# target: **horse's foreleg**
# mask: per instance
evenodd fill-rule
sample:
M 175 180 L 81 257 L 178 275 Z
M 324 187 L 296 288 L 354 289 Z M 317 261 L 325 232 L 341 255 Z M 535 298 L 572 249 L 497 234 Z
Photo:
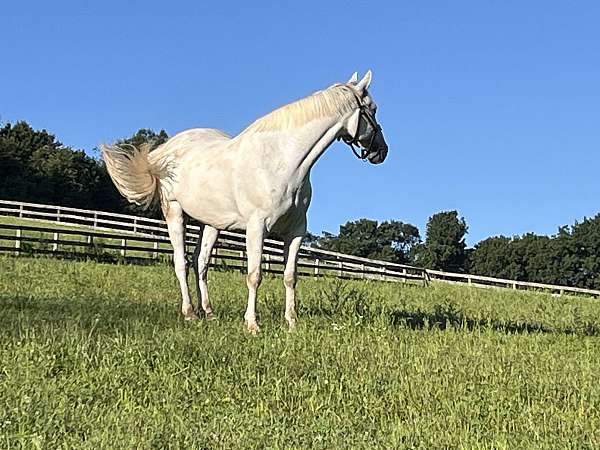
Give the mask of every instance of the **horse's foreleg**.
M 246 241 L 248 265 L 247 285 L 248 289 L 248 303 L 244 318 L 249 331 L 254 334 L 258 332 L 259 328 L 256 319 L 256 303 L 257 291 L 261 281 L 261 263 L 264 235 L 264 223 L 259 221 L 248 224 L 246 235 Z
M 212 251 L 219 235 L 219 231 L 211 226 L 205 225 L 201 236 L 197 244 L 194 254 L 193 265 L 196 277 L 196 284 L 198 299 L 201 304 L 207 318 L 212 318 L 213 312 L 211 304 L 209 300 L 207 281 L 207 274 Z
M 166 209 L 164 209 L 165 221 L 166 219 L 170 239 L 173 247 L 173 255 L 175 272 L 180 285 L 182 298 L 182 305 L 181 310 L 186 320 L 196 319 L 196 315 L 190 300 L 187 283 L 187 275 L 185 255 L 185 228 L 183 211 L 178 202 L 171 201 Z
M 284 257 L 285 265 L 283 278 L 286 296 L 285 313 L 285 317 L 288 323 L 290 332 L 295 328 L 296 319 L 295 304 L 295 291 L 297 279 L 297 259 L 303 236 L 296 236 L 285 240 Z

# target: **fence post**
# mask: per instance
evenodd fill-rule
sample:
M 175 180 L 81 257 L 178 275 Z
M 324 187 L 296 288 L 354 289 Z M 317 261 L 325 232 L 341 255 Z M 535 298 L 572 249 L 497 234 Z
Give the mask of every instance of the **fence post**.
M 216 246 L 214 248 L 213 246 L 214 260 L 214 265 L 215 267 L 224 262 L 219 258 L 219 248 L 220 247 Z
M 380 279 L 383 281 L 385 281 L 386 268 L 384 265 L 381 270 L 382 274 L 381 273 Z
M 407 272 L 406 268 L 403 268 L 402 271 L 402 282 L 405 283 L 406 283 L 407 279 Z
M 133 228 L 133 232 L 136 233 L 137 233 L 137 218 L 135 218 L 134 221 Z
M 215 267 L 216 265 L 216 259 L 215 255 L 217 250 L 215 247 L 212 248 L 209 266 Z
M 266 253 L 268 254 L 265 254 L 265 271 L 269 272 L 271 268 L 270 259 L 270 254 Z
M 60 222 L 60 217 L 61 211 L 60 207 L 57 207 L 57 212 L 56 216 L 57 222 Z
M 17 257 L 20 253 L 21 243 L 21 229 L 17 229 L 16 232 L 15 249 L 15 254 Z
M 153 246 L 154 251 L 153 252 L 153 259 L 158 259 L 158 245 L 159 245 L 158 241 L 154 241 Z
M 318 276 L 319 274 L 319 266 L 320 262 L 319 258 L 317 258 L 315 259 L 314 276 Z
M 97 222 L 98 218 L 97 216 L 97 212 L 94 212 L 94 219 L 93 228 L 97 228 Z
M 58 246 L 59 234 L 58 232 L 54 232 L 53 235 L 53 240 L 52 251 L 55 252 L 58 250 Z
M 23 216 L 23 206 L 24 205 L 20 204 L 19 211 L 19 218 L 22 218 Z
M 339 272 L 339 277 L 342 277 L 343 275 L 343 262 L 341 261 L 338 262 Z
M 246 261 L 244 257 L 244 251 L 242 250 L 240 250 L 239 253 L 241 259 L 240 263 L 241 263 L 240 270 L 243 274 L 245 267 Z
M 126 255 L 126 249 L 127 241 L 124 237 L 121 241 L 121 247 L 122 245 L 121 252 L 121 256 L 125 257 Z

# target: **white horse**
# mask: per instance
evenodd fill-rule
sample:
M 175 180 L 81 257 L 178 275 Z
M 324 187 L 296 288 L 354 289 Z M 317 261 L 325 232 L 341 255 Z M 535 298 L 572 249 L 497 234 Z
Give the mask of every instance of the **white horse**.
M 256 298 L 261 279 L 261 263 L 264 238 L 272 231 L 284 239 L 284 283 L 286 295 L 285 317 L 291 330 L 296 325 L 295 296 L 297 256 L 307 227 L 306 213 L 311 199 L 310 169 L 335 139 L 342 139 L 348 144 L 361 146 L 361 157 L 377 165 L 385 160 L 388 148 L 375 117 L 376 105 L 368 91 L 372 76 L 370 70 L 359 82 L 355 73 L 347 83 L 335 85 L 278 109 L 257 120 L 234 138 L 221 131 L 213 129 L 192 129 L 179 133 L 150 153 L 147 146 L 102 145 L 102 152 L 109 174 L 121 194 L 131 202 L 147 207 L 159 200 L 164 214 L 174 252 L 174 265 L 182 296 L 182 313 L 187 320 L 197 317 L 190 299 L 187 283 L 184 213 L 204 224 L 193 258 L 199 302 L 208 318 L 213 312 L 207 289 L 207 271 L 212 250 L 220 230 L 242 230 L 246 231 L 248 304 L 244 317 L 248 329 L 253 333 L 259 331 L 256 316 Z

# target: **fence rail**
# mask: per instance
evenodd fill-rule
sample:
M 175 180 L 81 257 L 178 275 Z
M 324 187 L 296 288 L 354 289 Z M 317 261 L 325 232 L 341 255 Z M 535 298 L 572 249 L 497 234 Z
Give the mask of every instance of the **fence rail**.
M 121 258 L 151 261 L 171 253 L 166 223 L 160 220 L 131 215 L 14 201 L 0 200 L 0 216 L 9 216 L 48 222 L 55 222 L 65 226 L 85 226 L 89 229 L 68 230 L 61 228 L 37 227 L 22 225 L 0 224 L 0 251 L 19 254 L 28 251 L 53 254 L 74 254 L 74 248 L 88 254 L 90 250 L 115 250 Z M 299 255 L 299 271 L 301 275 L 319 276 L 328 275 L 346 278 L 372 279 L 394 281 L 420 281 L 426 283 L 429 279 L 447 283 L 459 283 L 479 287 L 509 288 L 515 290 L 538 290 L 560 295 L 567 294 L 600 297 L 600 290 L 501 279 L 483 276 L 445 272 L 342 254 L 334 252 L 302 246 Z M 245 235 L 222 230 L 211 259 L 211 265 L 243 270 L 245 266 Z M 263 260 L 264 268 L 267 272 L 281 273 L 283 268 L 283 243 L 277 240 L 265 239 Z M 199 235 L 200 227 L 187 224 L 186 233 L 186 247 L 194 245 Z
M 121 231 L 73 230 L 55 227 L 0 223 L 0 251 L 17 255 L 46 254 L 76 257 L 96 257 L 129 260 L 150 263 L 161 259 L 161 255 L 171 255 L 172 251 L 170 243 L 166 237 L 125 234 Z M 298 263 L 299 276 L 332 276 L 344 278 L 372 279 L 390 281 L 426 281 L 426 271 L 416 268 L 397 270 L 388 269 L 385 265 L 350 262 L 342 259 L 313 258 L 305 254 L 301 254 Z M 228 239 L 218 240 L 213 250 L 210 263 L 212 267 L 239 270 L 244 270 L 246 259 L 244 244 Z M 272 246 L 263 253 L 263 270 L 272 273 L 283 273 L 283 252 Z M 186 251 L 190 256 L 193 251 L 194 240 L 186 240 Z

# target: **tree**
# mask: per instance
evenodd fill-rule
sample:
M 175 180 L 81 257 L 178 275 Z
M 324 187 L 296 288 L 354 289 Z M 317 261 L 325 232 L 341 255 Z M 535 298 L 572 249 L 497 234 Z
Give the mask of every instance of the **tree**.
M 398 221 L 387 221 L 380 224 L 376 220 L 360 219 L 356 221 L 350 221 L 340 227 L 339 236 L 325 232 L 316 239 L 316 246 L 323 249 L 369 258 L 401 263 L 408 262 L 408 255 L 412 247 L 420 242 L 419 231 L 415 226 Z
M 426 239 L 424 244 L 416 249 L 413 254 L 414 263 L 428 268 L 448 271 L 459 272 L 465 271 L 466 257 L 466 245 L 464 239 L 468 229 L 467 225 L 464 218 L 459 219 L 457 211 L 448 211 L 435 214 L 429 218 L 426 228 Z
M 75 150 L 62 144 L 54 136 L 45 130 L 37 131 L 24 121 L 13 124 L 7 124 L 0 129 L 0 198 L 34 202 L 35 203 L 48 203 L 76 207 L 114 211 L 122 211 L 125 204 L 111 182 L 103 162 L 88 155 L 83 150 Z
M 571 229 L 572 249 L 569 256 L 571 256 L 571 267 L 575 266 L 571 273 L 572 280 L 572 284 L 577 286 L 600 289 L 600 213 L 591 219 L 587 218 L 581 223 L 575 223 Z M 573 260 L 577 262 L 573 265 Z
M 130 137 L 125 139 L 119 140 L 118 143 L 125 143 L 133 145 L 138 148 L 142 145 L 147 143 L 151 145 L 151 151 L 157 147 L 168 140 L 169 138 L 168 134 L 162 129 L 157 133 L 150 129 L 140 129 Z
M 0 198 L 19 200 L 42 201 L 46 199 L 38 175 L 31 169 L 31 160 L 34 153 L 41 150 L 51 151 L 60 148 L 62 145 L 54 136 L 44 130 L 40 131 L 33 130 L 26 122 L 20 121 L 13 125 L 9 123 L 0 128 Z
M 587 219 L 570 227 L 562 226 L 554 236 L 541 236 L 531 233 L 509 239 L 504 237 L 489 238 L 477 244 L 469 259 L 469 271 L 473 273 L 503 278 L 588 288 L 600 288 L 600 214 L 592 219 Z
M 478 243 L 470 254 L 468 265 L 468 272 L 472 274 L 517 280 L 524 280 L 525 276 L 525 272 L 521 260 L 516 258 L 512 239 L 504 236 L 497 236 L 488 238 Z

